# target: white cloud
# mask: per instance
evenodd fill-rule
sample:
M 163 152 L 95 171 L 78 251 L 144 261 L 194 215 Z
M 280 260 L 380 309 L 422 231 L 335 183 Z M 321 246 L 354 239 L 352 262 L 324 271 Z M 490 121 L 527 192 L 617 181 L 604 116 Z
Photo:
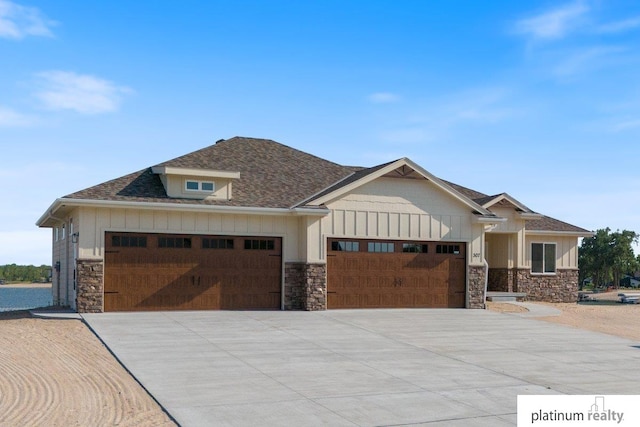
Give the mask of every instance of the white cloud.
M 27 36 L 40 36 L 53 37 L 51 29 L 56 23 L 48 18 L 37 8 L 24 6 L 5 0 L 0 0 L 0 37 L 14 39 L 21 39 Z
M 569 4 L 533 17 L 520 20 L 515 25 L 515 32 L 518 33 L 528 35 L 535 39 L 558 39 L 563 37 L 580 24 L 581 20 L 590 9 L 580 1 L 575 3 Z
M 17 112 L 11 109 L 6 107 L 0 106 L 0 128 L 5 127 L 18 127 L 27 126 L 33 124 L 34 120 L 33 118 Z
M 368 96 L 368 100 L 373 103 L 378 104 L 392 103 L 396 102 L 400 100 L 399 96 L 395 94 L 387 92 L 377 92 L 379 93 L 374 93 Z
M 596 30 L 600 33 L 617 33 L 638 28 L 640 28 L 640 16 L 631 18 L 624 20 L 602 25 Z
M 116 111 L 119 107 L 123 96 L 133 91 L 125 86 L 119 86 L 112 82 L 90 75 L 83 75 L 70 72 L 53 70 L 37 74 L 41 88 L 35 95 L 43 104 L 45 108 L 52 110 L 71 110 L 83 114 L 96 114 Z

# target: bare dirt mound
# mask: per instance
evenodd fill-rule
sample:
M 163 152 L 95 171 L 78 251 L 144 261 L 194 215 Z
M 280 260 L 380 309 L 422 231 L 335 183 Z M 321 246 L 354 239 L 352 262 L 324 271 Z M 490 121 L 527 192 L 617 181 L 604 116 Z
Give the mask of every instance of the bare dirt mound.
M 81 320 L 45 319 L 33 318 L 26 312 L 0 313 L 0 426 L 96 426 L 100 425 L 123 426 L 176 426 L 173 421 L 117 361 Z

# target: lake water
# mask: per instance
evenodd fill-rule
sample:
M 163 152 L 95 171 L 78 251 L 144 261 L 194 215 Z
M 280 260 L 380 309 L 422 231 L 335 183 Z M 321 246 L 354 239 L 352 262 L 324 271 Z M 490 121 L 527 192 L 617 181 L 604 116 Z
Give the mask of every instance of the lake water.
M 4 287 L 0 285 L 0 312 L 27 309 L 48 306 L 52 305 L 52 293 L 50 287 L 44 288 Z

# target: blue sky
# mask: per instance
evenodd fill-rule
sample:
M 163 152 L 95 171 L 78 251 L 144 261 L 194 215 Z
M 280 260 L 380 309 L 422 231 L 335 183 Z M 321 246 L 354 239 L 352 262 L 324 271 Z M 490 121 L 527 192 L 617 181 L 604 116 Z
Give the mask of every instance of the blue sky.
M 591 230 L 607 227 L 640 231 L 640 4 L 636 1 L 352 1 L 230 1 L 132 2 L 0 1 L 0 197 L 0 263 L 50 264 L 50 232 L 33 224 L 56 198 L 238 135 L 272 139 L 341 164 L 370 166 L 407 156 L 440 177 L 491 195 L 506 192 L 536 211 Z

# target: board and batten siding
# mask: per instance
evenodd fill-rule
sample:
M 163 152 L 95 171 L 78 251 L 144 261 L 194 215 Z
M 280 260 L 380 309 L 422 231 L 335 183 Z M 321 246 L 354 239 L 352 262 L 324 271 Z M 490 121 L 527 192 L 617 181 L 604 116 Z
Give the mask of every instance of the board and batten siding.
M 379 178 L 352 191 L 338 199 L 325 204 L 330 210 L 330 214 L 316 222 L 313 232 L 318 233 L 322 238 L 312 238 L 310 231 L 308 237 L 310 258 L 324 259 L 326 248 L 322 245 L 315 246 L 316 242 L 325 242 L 327 237 L 362 238 L 431 241 L 450 241 L 470 243 L 468 254 L 478 254 L 476 258 L 469 257 L 471 263 L 481 264 L 483 248 L 482 239 L 482 225 L 472 223 L 472 214 L 469 208 L 426 180 L 421 180 L 390 178 Z
M 283 237 L 283 258 L 288 261 L 297 261 L 301 259 L 298 243 L 299 217 L 271 215 L 224 214 L 216 213 L 173 211 L 111 208 L 81 208 L 79 218 L 82 232 L 80 236 L 80 258 L 103 259 L 105 231 L 151 233 L 227 235 L 242 235 Z
M 578 238 L 571 236 L 542 235 L 538 234 L 532 235 L 527 235 L 525 239 L 526 261 L 524 267 L 529 268 L 531 267 L 531 243 L 556 243 L 556 269 L 578 269 Z

